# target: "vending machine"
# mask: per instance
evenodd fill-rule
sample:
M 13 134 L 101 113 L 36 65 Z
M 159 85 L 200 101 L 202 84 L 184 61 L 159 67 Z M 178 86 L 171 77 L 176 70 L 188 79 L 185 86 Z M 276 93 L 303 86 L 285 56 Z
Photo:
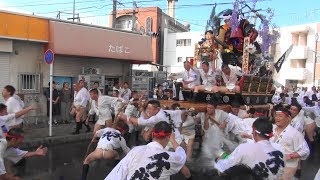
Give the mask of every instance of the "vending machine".
M 134 90 L 140 92 L 144 90 L 145 91 L 149 94 L 149 97 L 153 95 L 154 81 L 154 74 L 153 72 L 149 72 L 144 70 L 132 70 L 132 90 Z

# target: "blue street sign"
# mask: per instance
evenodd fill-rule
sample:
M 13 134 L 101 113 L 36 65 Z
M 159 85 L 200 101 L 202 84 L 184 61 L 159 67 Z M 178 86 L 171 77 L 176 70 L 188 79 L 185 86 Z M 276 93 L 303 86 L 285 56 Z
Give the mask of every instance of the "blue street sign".
M 49 49 L 45 52 L 44 57 L 44 59 L 47 64 L 52 64 L 52 63 L 54 60 L 54 52 L 50 49 Z

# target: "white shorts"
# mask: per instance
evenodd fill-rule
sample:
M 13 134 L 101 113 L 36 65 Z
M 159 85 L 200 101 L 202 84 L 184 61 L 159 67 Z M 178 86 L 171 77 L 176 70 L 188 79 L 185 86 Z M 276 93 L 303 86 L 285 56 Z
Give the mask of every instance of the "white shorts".
M 112 123 L 112 118 L 110 119 L 101 119 L 99 118 L 96 123 L 97 124 L 103 126 L 105 126 L 107 121 L 111 121 Z
M 182 134 L 181 133 L 181 137 L 182 141 L 184 141 L 187 145 L 190 139 L 194 139 L 195 137 L 195 133 L 190 135 Z
M 14 163 L 16 163 L 20 161 L 25 155 L 28 151 L 24 151 L 17 148 L 10 148 L 6 150 L 4 154 L 4 158 L 9 160 L 13 162 Z
M 213 86 L 205 85 L 204 86 L 205 91 L 211 91 Z
M 98 149 L 107 150 L 114 150 L 112 145 L 110 144 L 99 144 L 99 142 L 96 148 Z
M 106 121 L 112 121 L 112 116 L 110 111 L 109 110 L 105 110 L 105 111 L 102 116 L 99 112 L 99 114 L 98 119 L 96 123 L 97 124 L 103 126 L 106 124 Z
M 287 160 L 283 161 L 285 162 L 285 167 L 296 168 L 297 168 L 299 163 L 300 159 L 289 159 L 291 160 Z

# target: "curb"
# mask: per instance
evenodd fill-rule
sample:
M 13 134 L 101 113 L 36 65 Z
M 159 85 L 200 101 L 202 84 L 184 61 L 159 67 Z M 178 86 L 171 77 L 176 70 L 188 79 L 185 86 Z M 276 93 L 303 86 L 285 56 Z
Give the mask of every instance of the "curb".
M 30 140 L 26 140 L 24 141 L 22 147 L 21 145 L 21 149 L 25 148 L 26 149 L 37 147 L 41 145 L 48 146 L 56 145 L 61 144 L 76 142 L 83 141 L 91 140 L 92 138 L 92 132 L 88 133 L 84 133 L 75 135 L 69 134 L 71 135 L 58 136 L 46 137 L 42 138 L 38 138 Z

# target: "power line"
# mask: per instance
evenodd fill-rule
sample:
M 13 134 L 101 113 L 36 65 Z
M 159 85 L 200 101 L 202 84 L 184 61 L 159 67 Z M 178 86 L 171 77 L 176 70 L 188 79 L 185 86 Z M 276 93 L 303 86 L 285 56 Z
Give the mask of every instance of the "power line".
M 101 9 L 105 7 L 111 6 L 114 4 L 105 4 L 107 5 L 103 5 L 99 7 L 98 5 L 92 6 L 88 6 L 80 8 L 77 8 L 76 10 L 80 13 L 84 13 L 97 12 L 94 10 L 82 12 L 78 10 L 94 9 Z M 34 14 L 48 14 L 60 12 L 58 10 L 57 11 L 45 12 L 37 12 Z M 162 1 L 160 0 L 146 0 L 142 1 L 135 1 L 138 2 L 151 2 Z M 72 11 L 69 9 L 65 9 L 63 10 L 59 10 L 62 11 Z M 120 3 L 123 4 L 128 4 L 132 2 L 123 2 L 125 3 Z M 120 4 L 119 1 L 118 4 Z M 99 0 L 102 1 L 104 0 Z M 92 2 L 91 0 L 90 2 Z
M 58 3 L 52 3 L 36 4 L 29 4 L 14 6 L 6 6 L 9 8 L 24 7 L 40 6 L 48 6 L 59 5 L 68 4 L 72 4 L 75 2 L 62 2 Z M 80 4 L 90 2 L 105 1 L 103 0 L 87 0 L 89 1 L 85 1 L 77 2 L 77 4 Z
M 194 8 L 206 6 L 211 6 L 215 5 L 215 3 L 206 3 L 204 4 L 191 4 L 177 5 L 176 9 Z M 144 9 L 140 10 L 138 8 L 138 12 L 157 12 L 154 10 L 148 9 Z M 160 0 L 147 0 L 143 1 L 136 1 L 140 3 L 147 2 L 151 2 L 162 1 Z M 109 14 L 102 14 L 100 15 L 96 15 L 80 17 L 82 18 L 100 16 L 106 16 Z M 225 5 L 232 4 L 232 2 L 226 2 L 224 3 L 216 3 L 217 6 L 218 5 Z M 124 15 L 128 14 L 128 11 L 124 9 L 125 13 L 116 13 L 119 15 Z M 127 4 L 132 2 L 125 2 L 124 3 L 120 3 L 118 4 L 125 6 L 123 7 L 127 7 L 123 4 Z M 81 13 L 84 13 L 97 12 L 95 11 L 88 11 L 84 12 Z M 164 8 L 163 11 L 168 9 L 169 8 Z M 81 8 L 84 9 L 89 9 L 89 7 L 85 8 Z M 268 0 L 262 0 L 265 1 L 270 1 Z M 107 6 L 108 5 L 104 5 L 103 7 Z M 197 25 L 202 26 L 202 25 L 197 24 Z
M 50 3 L 34 4 L 36 3 L 28 4 L 17 5 L 9 6 L 5 6 L 9 8 L 23 7 L 44 6 L 60 5 L 69 4 L 73 4 L 73 2 L 59 2 L 55 3 Z M 87 1 L 82 1 L 76 3 L 78 4 L 87 3 L 89 2 L 106 1 L 104 0 L 85 0 Z M 140 2 L 144 3 L 142 2 L 151 2 L 162 1 L 160 0 L 144 0 L 140 1 L 136 1 L 140 3 Z M 128 4 L 132 2 L 130 2 L 125 2 L 122 4 Z M 40 2 L 46 2 L 44 1 L 37 1 Z

